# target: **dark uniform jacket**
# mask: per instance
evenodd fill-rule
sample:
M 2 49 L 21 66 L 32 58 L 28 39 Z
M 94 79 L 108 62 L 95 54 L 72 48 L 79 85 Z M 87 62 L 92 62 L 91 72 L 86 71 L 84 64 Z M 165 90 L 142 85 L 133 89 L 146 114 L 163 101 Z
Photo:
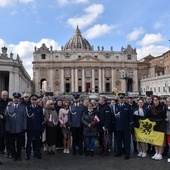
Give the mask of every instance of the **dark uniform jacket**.
M 109 131 L 113 128 L 111 127 L 112 123 L 112 116 L 110 106 L 106 103 L 102 105 L 99 105 L 98 111 L 98 113 L 99 111 L 98 116 L 100 120 L 98 126 L 99 124 L 99 131 L 101 132 L 103 131 L 103 127 L 109 130 Z
M 84 111 L 82 118 L 83 128 L 83 132 L 84 136 L 97 136 L 97 124 L 94 120 L 95 115 L 97 115 L 97 112 L 94 110 L 93 109 L 90 113 L 87 109 L 85 113 Z M 89 123 L 91 126 L 92 127 L 88 127 Z
M 125 103 L 123 103 L 122 107 L 120 103 L 117 103 L 115 107 L 115 116 L 116 130 L 119 131 L 123 131 L 130 130 L 131 128 L 132 123 L 133 125 L 133 113 L 131 112 L 131 108 L 129 104 Z
M 28 105 L 27 108 L 27 131 L 43 131 L 45 127 L 45 120 L 43 114 L 43 108 L 37 105 L 36 105 L 34 109 L 32 105 Z
M 83 105 L 79 103 L 79 104 L 77 107 L 75 103 L 74 103 L 70 106 L 68 116 L 68 125 L 72 127 L 82 127 L 82 124 L 81 119 L 84 111 L 84 107 Z

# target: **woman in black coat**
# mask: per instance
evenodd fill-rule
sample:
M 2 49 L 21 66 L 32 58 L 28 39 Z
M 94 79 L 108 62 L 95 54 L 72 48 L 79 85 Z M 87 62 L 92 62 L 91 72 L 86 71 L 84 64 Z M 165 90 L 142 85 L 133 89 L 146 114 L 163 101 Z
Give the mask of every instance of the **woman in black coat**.
M 97 125 L 98 119 L 96 110 L 93 109 L 93 107 L 92 103 L 89 103 L 88 105 L 88 109 L 87 111 L 83 113 L 82 119 L 83 127 L 83 133 L 85 138 L 87 151 L 87 155 L 91 154 L 91 156 L 94 156 L 95 139 L 95 138 L 97 135 Z

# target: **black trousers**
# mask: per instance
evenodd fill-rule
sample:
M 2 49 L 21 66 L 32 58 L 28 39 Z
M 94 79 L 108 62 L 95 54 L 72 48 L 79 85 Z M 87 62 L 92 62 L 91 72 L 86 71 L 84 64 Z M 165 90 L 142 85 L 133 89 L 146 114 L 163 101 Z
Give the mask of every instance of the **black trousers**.
M 126 131 L 116 131 L 117 146 L 117 151 L 120 155 L 122 152 L 122 145 L 123 141 L 124 143 L 125 154 L 129 156 L 130 154 L 130 146 L 131 142 L 130 138 L 131 140 L 131 135 L 129 131 L 128 130 Z
M 40 156 L 41 154 L 40 150 L 41 152 L 41 141 L 40 136 L 41 138 L 41 132 L 39 131 L 28 131 L 27 134 L 27 138 L 26 153 L 28 158 L 30 158 L 31 154 L 31 150 L 32 148 L 31 146 L 33 137 L 34 135 L 35 141 L 34 139 L 35 145 L 35 150 L 34 154 L 37 156 Z
M 72 127 L 71 131 L 72 129 L 72 147 L 73 153 L 76 153 L 76 149 L 77 143 L 79 148 L 79 153 L 82 154 L 83 150 L 83 128 L 81 127 Z
M 16 159 L 21 158 L 22 143 L 22 138 L 23 140 L 22 135 L 23 137 L 22 133 L 10 133 L 10 141 L 11 153 L 15 160 Z M 15 142 L 17 144 L 15 148 Z

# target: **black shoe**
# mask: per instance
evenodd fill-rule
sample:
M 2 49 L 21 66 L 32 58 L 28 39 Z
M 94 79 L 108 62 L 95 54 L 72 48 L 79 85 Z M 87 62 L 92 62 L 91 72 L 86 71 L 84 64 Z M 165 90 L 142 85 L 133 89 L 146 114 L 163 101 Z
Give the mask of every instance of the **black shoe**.
M 134 148 L 134 153 L 138 153 L 138 149 L 136 148 Z
M 48 151 L 49 156 L 50 155 L 54 155 L 55 153 L 51 150 L 52 151 Z
M 116 153 L 112 156 L 115 157 L 119 157 L 123 155 L 120 153 Z
M 89 156 L 90 155 L 90 151 L 88 149 L 87 151 L 86 149 L 85 156 Z
M 91 157 L 94 157 L 94 151 L 91 151 L 91 155 L 90 153 Z
M 129 155 L 125 155 L 124 159 L 126 160 L 131 158 L 130 157 Z
M 13 161 L 17 161 L 17 158 L 14 158 Z
M 22 161 L 21 156 L 20 158 L 19 156 L 18 161 Z
M 41 155 L 37 155 L 36 158 L 41 159 L 42 159 L 42 156 Z
M 1 163 L 0 161 L 0 165 L 3 165 L 2 161 Z
M 79 152 L 79 155 L 83 155 L 83 152 Z
M 76 155 L 76 152 L 74 151 L 73 150 L 72 155 Z
M 30 160 L 30 157 L 26 157 L 25 160 Z

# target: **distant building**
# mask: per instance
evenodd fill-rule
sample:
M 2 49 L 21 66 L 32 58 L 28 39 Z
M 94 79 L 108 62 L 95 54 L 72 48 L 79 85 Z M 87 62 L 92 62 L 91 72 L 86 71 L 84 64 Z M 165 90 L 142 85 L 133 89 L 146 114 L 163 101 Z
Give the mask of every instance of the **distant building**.
M 54 92 L 54 94 L 62 93 L 79 92 L 112 92 L 112 89 L 115 88 L 122 92 L 133 92 L 137 93 L 139 88 L 138 71 L 138 65 L 136 49 L 134 49 L 129 45 L 125 48 L 121 47 L 121 51 L 114 51 L 112 46 L 109 50 L 105 50 L 103 46 L 101 47 L 98 46 L 96 51 L 94 47 L 82 36 L 78 26 L 73 37 L 59 50 L 54 51 L 52 46 L 48 48 L 44 43 L 40 48 L 35 47 L 33 59 L 33 81 L 35 89 L 34 89 L 37 94 L 44 92 Z
M 13 53 L 10 53 L 10 55 L 8 58 L 7 49 L 6 47 L 2 47 L 2 52 L 0 55 L 0 91 L 6 90 L 9 92 L 9 96 L 12 97 L 13 92 L 20 92 L 21 94 L 24 92 L 32 92 L 32 83 L 31 79 L 29 75 L 25 69 L 19 56 L 18 54 L 15 60 L 13 57 Z
M 139 77 L 140 79 L 140 90 L 141 94 L 145 94 L 147 90 L 148 91 L 153 91 L 153 94 L 156 95 L 170 95 L 170 51 L 168 51 L 157 57 L 150 56 L 152 55 L 147 56 L 139 61 L 139 69 L 141 70 L 140 73 Z

